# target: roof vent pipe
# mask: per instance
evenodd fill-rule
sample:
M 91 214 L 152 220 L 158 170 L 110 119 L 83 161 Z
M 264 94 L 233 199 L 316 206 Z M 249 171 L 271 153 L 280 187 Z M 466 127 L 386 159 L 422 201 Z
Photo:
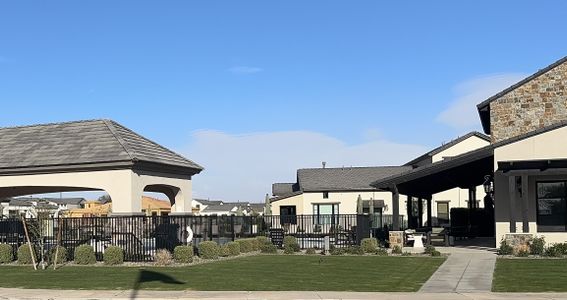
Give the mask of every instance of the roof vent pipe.
M 324 160 L 322 163 L 322 168 L 325 169 L 326 167 L 326 163 Z

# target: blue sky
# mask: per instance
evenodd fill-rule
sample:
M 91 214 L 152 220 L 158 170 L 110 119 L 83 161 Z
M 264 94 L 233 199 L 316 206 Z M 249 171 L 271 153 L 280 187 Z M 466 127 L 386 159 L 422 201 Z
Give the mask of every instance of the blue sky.
M 474 104 L 567 54 L 567 3 L 562 1 L 280 1 L 13 1 L 3 1 L 0 9 L 0 126 L 99 118 L 111 118 L 203 164 L 207 170 L 195 178 L 195 194 L 201 197 L 260 201 L 273 181 L 293 181 L 297 167 L 318 167 L 323 159 L 331 166 L 397 164 L 470 130 L 480 128 L 474 109 Z

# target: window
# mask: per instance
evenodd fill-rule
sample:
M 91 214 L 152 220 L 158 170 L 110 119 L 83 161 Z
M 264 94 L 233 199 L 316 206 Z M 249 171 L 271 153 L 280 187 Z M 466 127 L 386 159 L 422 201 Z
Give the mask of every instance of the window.
M 565 181 L 558 181 L 554 182 L 537 182 L 537 219 L 538 231 L 542 232 L 567 231 L 567 185 Z
M 328 199 L 329 197 L 329 192 L 323 192 L 323 199 Z
M 280 206 L 280 222 L 282 225 L 285 224 L 297 224 L 296 207 L 297 206 Z
M 437 202 L 437 218 L 438 224 L 445 224 L 449 223 L 449 203 L 447 202 Z
M 337 203 L 335 204 L 313 204 L 314 224 L 320 225 L 329 224 L 335 224 L 338 219 L 339 209 L 339 204 Z

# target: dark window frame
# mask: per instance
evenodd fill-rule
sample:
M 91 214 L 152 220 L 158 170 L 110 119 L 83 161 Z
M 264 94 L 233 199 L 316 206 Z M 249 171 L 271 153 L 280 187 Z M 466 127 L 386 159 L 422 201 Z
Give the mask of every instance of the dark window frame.
M 561 225 L 555 226 L 558 229 L 551 228 L 550 230 L 551 225 L 540 225 L 539 201 L 540 200 L 538 188 L 539 184 L 552 183 L 563 183 L 564 187 L 563 196 L 565 202 L 567 202 L 567 180 L 544 180 L 540 181 L 536 181 L 535 186 L 535 192 L 536 220 L 537 232 L 545 233 L 546 232 L 567 232 L 567 204 L 564 213 L 564 225 L 562 230 Z M 547 226 L 544 228 L 539 226 Z
M 331 216 L 331 220 L 330 224 L 333 225 L 338 223 L 338 219 L 340 212 L 340 203 L 335 202 L 333 203 L 312 203 L 312 207 L 314 215 L 314 216 L 313 220 L 315 225 L 327 225 L 327 224 L 321 221 L 321 216 Z M 320 206 L 322 205 L 331 205 L 331 214 L 321 214 L 320 210 L 321 212 Z M 336 212 L 335 210 L 336 207 Z
M 297 209 L 296 205 L 285 205 L 279 207 L 280 211 L 280 223 L 281 225 L 288 224 L 296 225 L 297 223 Z M 290 210 L 288 214 L 286 210 Z M 282 213 L 285 212 L 287 213 Z
M 329 199 L 329 192 L 323 192 L 323 199 Z

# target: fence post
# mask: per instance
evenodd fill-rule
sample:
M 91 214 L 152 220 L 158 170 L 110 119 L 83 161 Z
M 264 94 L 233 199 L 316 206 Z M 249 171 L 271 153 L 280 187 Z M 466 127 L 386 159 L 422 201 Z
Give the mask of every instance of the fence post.
M 236 231 L 235 233 L 235 228 L 234 215 L 231 215 L 231 220 L 232 236 L 232 241 L 235 241 Z

